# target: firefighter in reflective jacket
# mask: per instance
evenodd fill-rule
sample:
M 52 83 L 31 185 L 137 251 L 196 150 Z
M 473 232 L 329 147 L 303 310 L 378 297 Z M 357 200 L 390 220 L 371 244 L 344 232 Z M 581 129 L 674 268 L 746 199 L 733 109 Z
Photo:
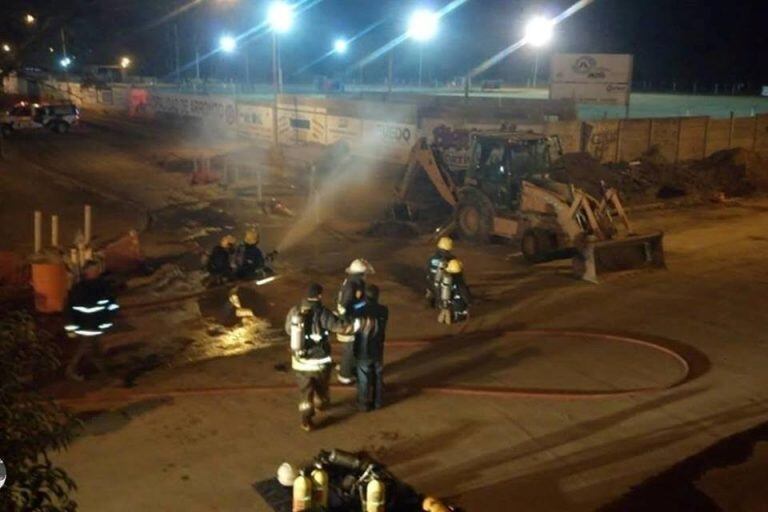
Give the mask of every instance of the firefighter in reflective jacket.
M 299 408 L 301 415 L 301 428 L 306 431 L 311 431 L 314 427 L 312 420 L 315 414 L 316 403 L 319 410 L 328 405 L 330 400 L 329 387 L 332 366 L 331 349 L 329 339 L 330 332 L 352 334 L 354 330 L 353 325 L 336 316 L 321 303 L 322 287 L 318 284 L 312 284 L 309 288 L 307 296 L 300 305 L 291 309 L 286 319 L 285 329 L 291 340 L 292 368 L 296 374 L 300 392 Z
M 444 271 L 448 264 L 454 257 L 451 252 L 453 249 L 453 240 L 448 237 L 441 237 L 437 245 L 438 249 L 430 258 L 427 263 L 426 284 L 426 290 L 425 297 L 428 306 L 433 308 L 437 306 L 437 290 Z
M 111 287 L 101 275 L 101 271 L 97 263 L 90 261 L 83 266 L 82 279 L 69 291 L 67 312 L 69 317 L 69 323 L 64 327 L 69 336 L 78 338 L 78 345 L 75 352 L 66 369 L 67 378 L 80 381 L 84 378 L 77 371 L 80 363 L 87 355 L 92 364 L 103 374 L 104 370 L 99 343 L 100 337 L 113 327 L 113 320 L 119 307 L 112 295 Z
M 347 277 L 343 282 L 338 294 L 337 303 L 337 310 L 340 316 L 348 321 L 360 316 L 365 303 L 366 276 L 375 273 L 373 266 L 366 259 L 355 259 L 346 270 Z M 353 335 L 338 334 L 337 340 L 344 344 L 343 352 L 338 374 L 338 380 L 341 384 L 350 385 L 355 381 L 355 365 L 353 345 L 355 340 Z
M 470 291 L 464 280 L 463 273 L 463 266 L 459 260 L 453 259 L 448 264 L 440 280 L 438 302 L 439 300 L 439 309 L 438 322 L 448 324 L 448 325 L 466 320 L 469 315 L 468 309 L 471 299 Z
M 266 260 L 259 246 L 260 237 L 258 231 L 251 229 L 245 232 L 244 241 L 235 249 L 236 275 L 239 279 L 251 279 L 257 277 L 264 277 Z

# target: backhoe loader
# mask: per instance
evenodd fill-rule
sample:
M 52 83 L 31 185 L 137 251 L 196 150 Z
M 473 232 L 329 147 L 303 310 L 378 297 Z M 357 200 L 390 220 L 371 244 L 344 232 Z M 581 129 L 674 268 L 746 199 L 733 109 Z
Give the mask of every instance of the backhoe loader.
M 469 166 L 465 171 L 452 172 L 444 162 L 441 150 L 422 139 L 413 147 L 403 180 L 396 190 L 398 201 L 395 211 L 400 220 L 413 216 L 419 207 L 419 201 L 408 196 L 418 172 L 424 171 L 441 198 L 453 208 L 455 228 L 462 238 L 484 243 L 493 237 L 518 240 L 523 256 L 532 263 L 572 257 L 576 276 L 595 283 L 601 274 L 646 267 L 664 267 L 663 236 L 661 232 L 639 235 L 634 232 L 616 190 L 603 186 L 599 198 L 569 184 L 552 180 L 548 174 L 554 170 L 562 153 L 558 138 L 536 133 L 535 132 L 477 132 L 470 135 Z

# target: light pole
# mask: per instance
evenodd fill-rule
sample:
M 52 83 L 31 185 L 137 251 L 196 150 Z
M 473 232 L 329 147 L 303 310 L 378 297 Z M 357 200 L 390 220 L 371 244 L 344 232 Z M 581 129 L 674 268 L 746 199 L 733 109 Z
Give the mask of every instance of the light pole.
M 540 16 L 534 18 L 529 21 L 525 28 L 525 42 L 533 47 L 535 52 L 534 69 L 532 80 L 532 88 L 536 88 L 537 82 L 539 63 L 541 48 L 548 44 L 553 39 L 554 25 L 553 21 Z
M 408 27 L 408 36 L 419 43 L 419 62 L 418 83 L 419 89 L 422 85 L 423 73 L 423 56 L 424 44 L 434 38 L 438 29 L 439 17 L 435 12 L 425 9 L 419 9 L 412 14 L 409 20 Z
M 237 50 L 237 42 L 236 38 L 229 34 L 225 34 L 219 37 L 219 49 L 222 53 L 227 55 L 232 54 Z M 228 65 L 226 69 L 230 68 Z M 225 84 L 226 82 L 226 75 L 225 77 Z
M 272 31 L 272 39 L 273 45 L 272 58 L 274 98 L 272 121 L 272 126 L 274 147 L 279 151 L 278 110 L 278 97 L 282 92 L 282 71 L 280 61 L 279 44 L 278 35 L 289 31 L 293 24 L 294 16 L 294 11 L 292 6 L 282 1 L 278 0 L 270 5 L 267 15 L 267 21 Z
M 126 80 L 128 68 L 131 66 L 132 62 L 131 58 L 127 56 L 123 56 L 120 60 L 121 75 L 124 82 Z

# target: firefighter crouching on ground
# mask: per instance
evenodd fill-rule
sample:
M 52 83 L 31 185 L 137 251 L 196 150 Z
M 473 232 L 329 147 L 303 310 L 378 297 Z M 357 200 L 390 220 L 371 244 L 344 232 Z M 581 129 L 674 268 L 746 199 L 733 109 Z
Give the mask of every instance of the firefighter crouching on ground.
M 100 337 L 113 327 L 113 320 L 119 307 L 112 295 L 111 286 L 102 276 L 100 266 L 96 262 L 90 261 L 85 263 L 82 272 L 82 279 L 69 291 L 67 311 L 70 322 L 64 327 L 69 336 L 78 338 L 78 345 L 75 352 L 66 369 L 66 375 L 70 380 L 82 381 L 83 377 L 78 372 L 78 367 L 82 360 L 87 357 L 100 373 L 105 374 L 105 369 L 102 359 L 101 349 L 99 345 Z
M 461 322 L 467 320 L 469 315 L 468 308 L 471 301 L 471 295 L 463 275 L 463 266 L 459 260 L 453 259 L 448 264 L 440 281 L 438 298 L 439 308 L 438 322 L 449 325 L 453 323 Z
M 216 286 L 231 280 L 234 274 L 234 251 L 236 241 L 234 237 L 230 235 L 223 236 L 219 244 L 213 248 L 207 259 L 206 268 L 209 273 L 209 277 L 208 284 Z
M 360 319 L 360 328 L 355 332 L 354 353 L 357 369 L 358 409 L 365 412 L 381 408 L 382 404 L 383 382 L 383 357 L 387 323 L 389 313 L 388 308 L 379 303 L 379 290 L 377 286 L 368 284 L 365 291 L 366 303 Z
M 306 431 L 311 431 L 314 427 L 312 419 L 315 413 L 317 399 L 317 408 L 321 410 L 330 403 L 329 385 L 332 367 L 331 350 L 329 339 L 330 332 L 350 334 L 355 330 L 351 324 L 337 317 L 321 303 L 323 288 L 318 284 L 311 284 L 306 297 L 299 306 L 292 307 L 286 319 L 285 329 L 290 338 L 292 357 L 292 368 L 296 373 L 300 394 L 299 408 L 301 415 L 301 428 Z
M 454 257 L 451 252 L 453 249 L 453 240 L 448 237 L 441 237 L 438 242 L 437 246 L 437 250 L 430 258 L 427 263 L 426 284 L 426 291 L 425 296 L 427 305 L 433 308 L 437 306 L 437 292 L 442 275 L 447 265 Z
M 366 276 L 375 273 L 373 266 L 364 259 L 355 259 L 346 270 L 347 277 L 342 284 L 338 294 L 337 303 L 337 310 L 340 316 L 350 321 L 361 313 L 365 303 Z M 341 384 L 350 385 L 355 381 L 354 340 L 354 335 L 340 334 L 337 337 L 338 341 L 344 344 L 343 352 L 338 375 L 338 380 Z
M 251 229 L 245 232 L 244 241 L 238 245 L 235 251 L 236 275 L 237 279 L 250 279 L 266 277 L 266 259 L 263 253 L 259 247 L 260 237 L 258 231 Z

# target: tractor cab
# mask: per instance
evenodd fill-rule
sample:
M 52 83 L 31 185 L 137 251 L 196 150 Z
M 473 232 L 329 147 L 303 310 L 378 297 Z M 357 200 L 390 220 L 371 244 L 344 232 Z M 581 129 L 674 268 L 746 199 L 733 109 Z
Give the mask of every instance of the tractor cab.
M 558 159 L 560 150 L 559 140 L 531 132 L 490 133 L 483 132 L 472 134 L 469 164 L 464 184 L 478 187 L 490 198 L 495 207 L 504 210 L 508 209 L 515 210 L 519 206 L 522 181 L 547 174 L 551 167 L 552 161 Z

